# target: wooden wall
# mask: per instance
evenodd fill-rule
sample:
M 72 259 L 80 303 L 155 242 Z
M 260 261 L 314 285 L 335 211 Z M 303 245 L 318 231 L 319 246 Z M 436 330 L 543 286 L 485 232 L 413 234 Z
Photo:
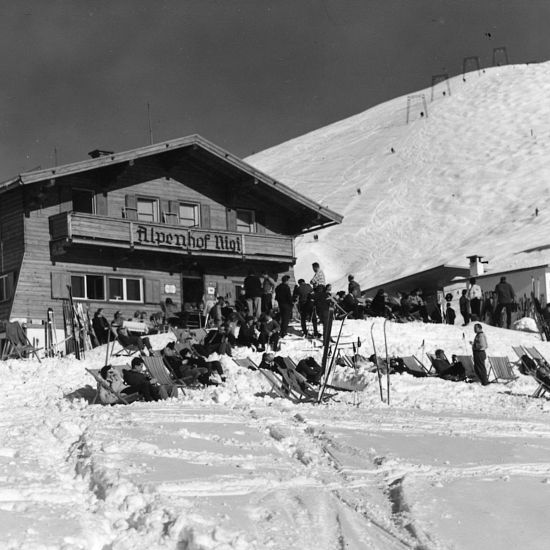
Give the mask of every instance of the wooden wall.
M 24 252 L 24 222 L 22 193 L 18 190 L 13 190 L 1 196 L 0 201 L 0 275 L 9 274 L 8 296 L 8 300 L 0 303 L 0 320 L 8 319 L 12 303 L 13 293 L 18 277 Z
M 73 248 L 67 256 L 51 257 L 49 218 L 56 214 L 72 210 L 72 188 L 77 187 L 95 190 L 103 215 L 121 219 L 128 194 L 151 196 L 163 201 L 174 200 L 186 200 L 208 205 L 210 211 L 209 222 L 212 230 L 227 230 L 227 207 L 256 209 L 261 225 L 260 231 L 267 242 L 269 235 L 289 235 L 290 220 L 267 199 L 259 199 L 252 194 L 238 193 L 238 182 L 233 179 L 213 178 L 196 169 L 172 168 L 169 175 L 162 175 L 167 171 L 153 158 L 110 169 L 91 171 L 59 179 L 47 187 L 42 181 L 25 187 L 24 196 L 21 188 L 9 194 L 2 195 L 1 205 L 8 204 L 3 200 L 11 196 L 12 205 L 4 208 L 4 212 L 19 212 L 1 222 L 10 228 L 10 264 L 14 269 L 21 268 L 11 312 L 0 304 L 0 316 L 15 318 L 45 319 L 47 307 L 52 307 L 61 324 L 62 314 L 61 301 L 56 288 L 63 288 L 68 273 L 81 273 L 144 277 L 149 289 L 159 289 L 146 295 L 144 304 L 115 302 L 89 302 L 91 313 L 101 306 L 109 318 L 119 309 L 125 316 L 132 316 L 136 310 L 146 310 L 149 314 L 159 310 L 158 299 L 172 298 L 175 303 L 180 303 L 180 269 L 183 258 L 172 263 L 143 257 L 118 258 L 114 261 L 112 255 L 120 252 L 103 250 L 99 246 L 87 248 Z M 210 263 L 204 280 L 206 286 L 212 280 L 223 296 L 242 282 L 250 266 L 237 259 L 226 265 L 221 259 L 216 264 Z M 270 269 L 273 273 L 286 271 L 290 266 L 273 263 Z M 165 284 L 174 284 L 177 290 L 175 295 L 168 295 L 163 292 Z M 262 266 L 269 267 L 269 261 Z

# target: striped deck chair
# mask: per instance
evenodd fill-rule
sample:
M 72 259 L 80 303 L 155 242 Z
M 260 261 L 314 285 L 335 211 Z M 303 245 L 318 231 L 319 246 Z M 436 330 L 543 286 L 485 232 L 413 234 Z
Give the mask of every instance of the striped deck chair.
M 92 404 L 94 404 L 98 401 L 99 397 L 99 388 L 101 387 L 105 390 L 112 395 L 118 399 L 114 404 L 129 404 L 135 401 L 140 399 L 140 393 L 124 394 L 120 393 L 113 390 L 105 379 L 101 375 L 99 369 L 85 369 L 95 380 L 97 384 L 97 392 Z
M 457 355 L 457 359 L 463 366 L 465 371 L 465 375 L 467 379 L 471 379 L 477 381 L 479 380 L 475 372 L 474 367 L 474 363 L 472 355 Z
M 518 378 L 514 373 L 508 357 L 504 356 L 505 357 L 488 357 L 489 364 L 488 375 L 489 376 L 491 371 L 493 372 L 494 378 L 497 381 L 502 380 L 508 383 Z
M 414 376 L 419 377 L 425 377 L 430 375 L 431 368 L 427 369 L 417 357 L 413 355 L 414 356 L 408 356 L 402 357 L 403 362 L 408 372 Z
M 178 389 L 182 389 L 183 394 L 184 393 L 183 389 L 185 385 L 174 380 L 164 362 L 162 357 L 154 356 L 143 357 L 144 365 L 153 379 L 154 377 L 160 386 L 164 387 L 170 397 L 178 397 Z

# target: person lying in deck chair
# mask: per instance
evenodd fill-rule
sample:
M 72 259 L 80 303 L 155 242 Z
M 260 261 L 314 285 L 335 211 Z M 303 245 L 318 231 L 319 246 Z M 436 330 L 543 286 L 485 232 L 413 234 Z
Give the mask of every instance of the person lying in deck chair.
M 100 371 L 100 375 L 109 385 L 112 391 L 110 391 L 106 388 L 98 384 L 99 395 L 99 399 L 102 404 L 109 405 L 119 403 L 119 399 L 116 394 L 132 394 L 132 389 L 126 386 L 120 373 L 110 365 L 105 365 Z
M 175 349 L 175 342 L 169 342 L 162 352 L 163 359 L 165 363 L 173 373 L 177 379 L 188 385 L 192 385 L 198 382 L 200 377 L 208 373 L 208 369 L 205 367 L 195 367 L 189 364 L 189 361 L 182 356 L 182 354 Z
M 456 360 L 456 356 L 453 356 L 453 363 L 451 364 L 446 357 L 444 351 L 438 348 L 435 352 L 435 356 L 432 360 L 432 364 L 436 372 L 438 377 L 447 380 L 458 381 L 462 381 L 466 379 L 465 370 L 461 363 Z
M 140 393 L 143 397 L 145 401 L 156 401 L 168 398 L 168 394 L 165 388 L 156 384 L 156 380 L 149 377 L 144 371 L 144 363 L 142 357 L 136 357 L 132 359 L 130 370 L 123 370 L 123 378 L 125 383 L 129 386 L 131 391 Z
M 207 361 L 205 357 L 202 356 L 198 353 L 186 348 L 181 351 L 182 363 L 182 368 L 200 369 L 200 374 L 197 378 L 197 381 L 203 384 L 208 385 L 216 384 L 216 382 L 211 380 L 211 375 L 215 372 L 218 374 L 222 382 L 227 381 L 221 364 L 219 361 Z
M 118 342 L 119 340 L 120 345 L 126 348 L 130 346 L 136 346 L 139 350 L 141 354 L 144 354 L 144 349 L 147 348 L 149 355 L 153 355 L 152 346 L 148 337 L 141 337 L 137 335 L 130 333 L 126 327 L 119 326 L 116 331 Z

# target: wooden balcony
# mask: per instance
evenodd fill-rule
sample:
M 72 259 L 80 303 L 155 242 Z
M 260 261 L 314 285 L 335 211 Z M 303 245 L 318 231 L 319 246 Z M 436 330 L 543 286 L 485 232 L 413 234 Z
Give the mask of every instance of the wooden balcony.
M 244 258 L 242 259 L 295 263 L 293 237 L 192 228 L 186 228 L 178 225 L 158 224 L 99 216 L 76 212 L 65 212 L 49 217 L 49 225 L 53 254 L 62 254 L 65 247 L 79 244 L 126 249 L 201 256 Z

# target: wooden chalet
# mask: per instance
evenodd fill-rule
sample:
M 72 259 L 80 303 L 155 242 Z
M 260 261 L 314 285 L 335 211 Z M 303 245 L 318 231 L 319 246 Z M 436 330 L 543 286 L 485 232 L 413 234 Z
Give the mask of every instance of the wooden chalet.
M 108 318 L 118 309 L 127 318 L 137 310 L 150 314 L 160 310 L 159 304 L 169 297 L 177 304 L 214 300 L 218 294 L 233 300 L 249 269 L 266 270 L 275 274 L 290 271 L 295 261 L 294 238 L 299 234 L 340 223 L 342 217 L 257 170 L 228 152 L 197 135 L 118 153 L 94 150 L 87 161 L 24 173 L 0 185 L 0 320 L 24 319 L 28 321 L 45 319 L 48 307 L 61 316 L 61 305 L 70 285 L 75 300 L 86 302 L 91 312 L 101 306 Z

